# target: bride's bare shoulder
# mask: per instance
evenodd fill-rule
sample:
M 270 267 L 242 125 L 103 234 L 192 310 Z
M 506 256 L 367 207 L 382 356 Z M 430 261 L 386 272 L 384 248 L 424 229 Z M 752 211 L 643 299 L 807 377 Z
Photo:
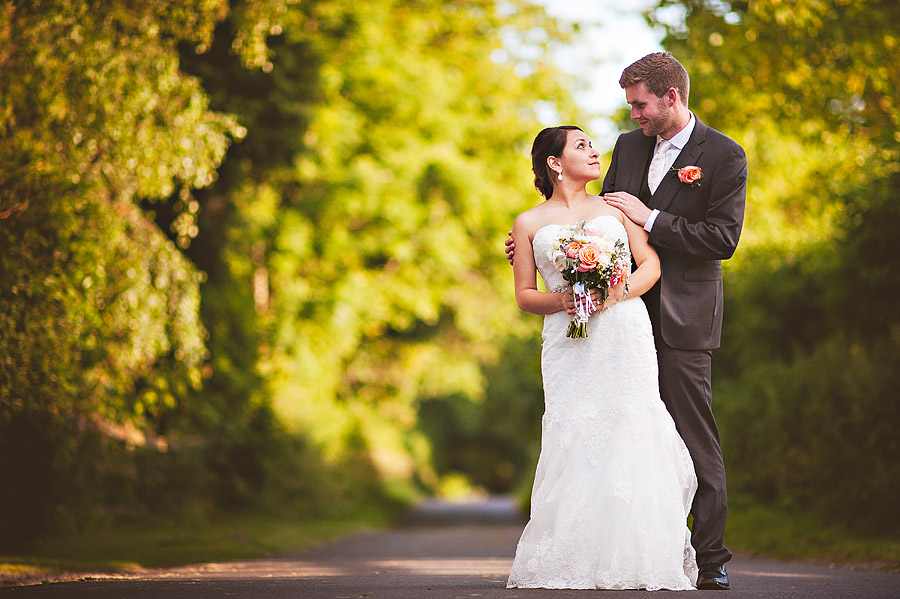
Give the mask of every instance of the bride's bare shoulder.
M 597 215 L 607 215 L 612 216 L 624 224 L 626 217 L 622 211 L 618 208 L 611 206 L 604 200 L 602 196 L 592 196 L 597 211 Z
M 526 234 L 530 237 L 542 226 L 546 224 L 548 217 L 547 211 L 543 204 L 541 204 L 519 214 L 514 221 L 514 231 L 518 230 Z

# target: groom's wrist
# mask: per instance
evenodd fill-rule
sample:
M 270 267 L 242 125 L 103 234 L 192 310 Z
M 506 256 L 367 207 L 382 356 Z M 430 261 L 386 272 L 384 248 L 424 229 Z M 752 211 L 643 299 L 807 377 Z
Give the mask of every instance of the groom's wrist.
M 653 225 L 660 212 L 658 209 L 652 209 L 651 213 L 643 227 L 646 232 L 650 233 Z

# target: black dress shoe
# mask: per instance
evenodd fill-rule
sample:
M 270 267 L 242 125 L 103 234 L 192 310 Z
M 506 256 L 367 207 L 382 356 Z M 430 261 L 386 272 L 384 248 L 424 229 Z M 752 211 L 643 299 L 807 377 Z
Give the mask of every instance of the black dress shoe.
M 730 588 L 727 574 L 724 565 L 720 564 L 705 564 L 699 568 L 697 588 L 701 590 L 727 590 Z

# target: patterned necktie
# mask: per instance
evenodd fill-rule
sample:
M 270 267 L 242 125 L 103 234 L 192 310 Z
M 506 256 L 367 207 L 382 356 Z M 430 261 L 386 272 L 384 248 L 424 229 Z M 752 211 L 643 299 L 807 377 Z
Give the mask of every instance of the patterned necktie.
M 668 140 L 662 140 L 658 145 L 649 167 L 648 176 L 648 183 L 651 194 L 655 192 L 665 173 L 665 166 L 666 152 L 672 145 Z

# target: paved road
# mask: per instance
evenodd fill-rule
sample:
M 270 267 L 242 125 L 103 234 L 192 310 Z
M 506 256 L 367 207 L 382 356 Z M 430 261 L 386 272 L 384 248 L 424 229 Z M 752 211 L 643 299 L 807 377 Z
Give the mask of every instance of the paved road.
M 145 598 L 187 599 L 233 597 L 256 599 L 466 599 L 474 597 L 489 599 L 563 599 L 595 596 L 605 599 L 640 597 L 643 591 L 563 591 L 505 589 L 505 581 L 523 523 L 506 500 L 493 500 L 482 504 L 461 506 L 433 503 L 425 504 L 397 528 L 385 532 L 360 534 L 319 546 L 311 550 L 259 560 L 212 564 L 148 572 L 132 575 L 0 589 L 0 598 L 120 599 Z M 900 598 L 900 573 L 864 571 L 796 563 L 761 560 L 738 556 L 727 566 L 733 587 L 722 599 L 819 599 L 842 598 L 877 599 Z M 674 592 L 658 591 L 652 597 L 671 596 Z M 694 597 L 707 596 L 713 591 L 701 591 Z

